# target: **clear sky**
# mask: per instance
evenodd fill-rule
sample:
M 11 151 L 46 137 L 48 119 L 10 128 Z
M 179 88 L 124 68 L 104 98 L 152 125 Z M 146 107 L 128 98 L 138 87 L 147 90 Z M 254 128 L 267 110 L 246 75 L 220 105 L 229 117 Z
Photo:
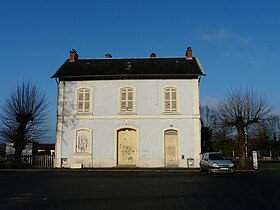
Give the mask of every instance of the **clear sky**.
M 198 57 L 207 75 L 201 79 L 201 100 L 203 104 L 211 103 L 219 98 L 223 98 L 231 87 L 249 86 L 264 95 L 275 110 L 280 111 L 279 79 L 280 75 L 280 0 L 274 0 L 190 0 L 87 0 L 24 0 L 2 0 L 0 8 L 0 69 L 1 73 L 0 82 L 0 101 L 1 105 L 9 94 L 10 90 L 23 80 L 29 80 L 38 85 L 41 90 L 45 91 L 49 104 L 49 110 L 51 129 L 55 132 L 55 125 L 57 86 L 55 80 L 50 78 L 69 56 L 70 49 L 75 48 L 78 52 L 81 58 L 102 58 L 107 53 L 111 53 L 115 58 L 134 57 L 148 57 L 153 51 L 159 57 L 184 56 L 187 46 L 192 47 L 194 56 Z

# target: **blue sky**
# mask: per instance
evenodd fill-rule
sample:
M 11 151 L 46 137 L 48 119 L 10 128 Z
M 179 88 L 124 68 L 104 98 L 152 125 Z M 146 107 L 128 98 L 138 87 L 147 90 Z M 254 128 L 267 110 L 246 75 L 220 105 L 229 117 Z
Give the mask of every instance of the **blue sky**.
M 143 0 L 139 1 L 129 0 L 104 0 L 96 1 L 50 0 L 46 1 L 34 0 L 19 1 L 11 0 L 1 1 L 0 14 L 0 47 L 0 69 L 1 73 L 0 84 L 0 103 L 2 104 L 11 89 L 15 87 L 17 83 L 27 79 L 36 84 L 45 92 L 49 102 L 49 110 L 51 129 L 55 130 L 56 101 L 57 87 L 55 80 L 50 78 L 69 56 L 69 50 L 75 47 L 81 58 L 102 58 L 107 53 L 111 53 L 115 57 L 148 57 L 153 51 L 160 57 L 184 56 L 187 46 L 192 47 L 194 56 L 198 57 L 207 75 L 201 79 L 201 100 L 203 104 L 211 103 L 216 100 L 225 96 L 231 87 L 249 86 L 264 95 L 276 111 L 280 111 L 279 79 L 280 75 L 280 0 L 237 0 L 233 1 L 221 0 L 198 0 L 194 1 L 182 0 Z

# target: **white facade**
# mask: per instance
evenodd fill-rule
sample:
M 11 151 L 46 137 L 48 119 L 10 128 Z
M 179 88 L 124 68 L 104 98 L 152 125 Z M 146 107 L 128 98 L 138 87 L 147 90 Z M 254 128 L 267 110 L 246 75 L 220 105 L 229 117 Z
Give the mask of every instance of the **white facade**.
M 164 79 L 133 79 L 131 80 L 99 80 L 77 81 L 60 81 L 58 85 L 58 102 L 56 148 L 56 167 L 113 167 L 117 166 L 130 167 L 199 167 L 200 143 L 199 86 L 199 79 L 176 79 L 172 80 Z M 174 90 L 174 101 L 166 102 L 166 98 L 173 97 Z M 166 106 L 171 110 L 166 112 Z M 165 92 L 171 90 L 170 94 Z

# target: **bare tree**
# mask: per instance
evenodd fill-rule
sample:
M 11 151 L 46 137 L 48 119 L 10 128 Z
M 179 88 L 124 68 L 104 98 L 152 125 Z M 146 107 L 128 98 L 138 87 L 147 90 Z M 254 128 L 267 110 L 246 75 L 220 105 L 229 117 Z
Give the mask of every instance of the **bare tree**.
M 271 108 L 267 104 L 267 100 L 263 96 L 258 94 L 252 89 L 231 89 L 225 99 L 219 100 L 217 107 L 217 117 L 219 124 L 225 127 L 231 127 L 236 128 L 237 134 L 237 142 L 239 150 L 239 168 L 246 168 L 246 133 L 246 127 L 251 126 L 255 124 L 261 123 L 268 115 L 271 111 Z
M 268 129 L 269 135 L 271 139 L 272 140 L 276 142 L 279 141 L 280 135 L 280 116 L 277 114 L 273 114 L 269 116 L 266 122 L 266 125 Z
M 206 105 L 207 106 L 201 106 L 200 108 L 201 120 L 201 124 L 202 128 L 208 128 L 211 133 L 211 140 L 216 141 L 220 141 L 225 140 L 226 136 L 230 136 L 231 130 L 231 128 L 226 127 L 222 127 L 218 125 L 217 118 L 217 111 L 214 106 L 210 106 Z
M 216 122 L 214 121 L 216 121 L 216 117 L 215 110 L 214 108 L 207 105 L 205 106 L 201 106 L 200 109 L 201 121 L 202 127 L 209 127 L 207 128 L 212 129 L 214 127 L 215 127 Z
M 15 150 L 15 167 L 19 167 L 21 163 L 21 157 L 22 151 L 27 143 L 35 141 L 38 142 L 46 136 L 47 118 L 47 105 L 45 97 L 43 93 L 39 91 L 36 85 L 33 85 L 28 82 L 23 82 L 18 84 L 16 88 L 12 90 L 9 96 L 1 107 L 1 116 L 0 137 L 2 141 L 12 143 Z

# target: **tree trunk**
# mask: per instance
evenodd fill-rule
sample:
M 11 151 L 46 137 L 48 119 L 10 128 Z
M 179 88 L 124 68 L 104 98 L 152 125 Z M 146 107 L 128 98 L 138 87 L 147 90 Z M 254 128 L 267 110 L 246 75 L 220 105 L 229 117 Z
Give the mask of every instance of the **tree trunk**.
M 23 148 L 17 147 L 15 147 L 15 150 L 14 163 L 13 167 L 16 168 L 21 168 L 22 166 L 21 157 Z
M 237 141 L 238 139 L 239 155 L 239 159 L 238 168 L 243 169 L 247 168 L 246 167 L 246 153 L 245 136 L 245 130 L 243 126 L 238 126 L 237 129 L 238 134 L 238 138 Z
M 28 121 L 25 120 L 24 122 L 20 122 L 17 129 L 17 135 L 15 139 L 14 146 L 15 150 L 14 163 L 14 167 L 17 168 L 21 168 L 22 166 L 21 155 L 22 157 L 22 151 L 24 150 L 26 143 L 25 135 L 26 133 L 26 128 Z

